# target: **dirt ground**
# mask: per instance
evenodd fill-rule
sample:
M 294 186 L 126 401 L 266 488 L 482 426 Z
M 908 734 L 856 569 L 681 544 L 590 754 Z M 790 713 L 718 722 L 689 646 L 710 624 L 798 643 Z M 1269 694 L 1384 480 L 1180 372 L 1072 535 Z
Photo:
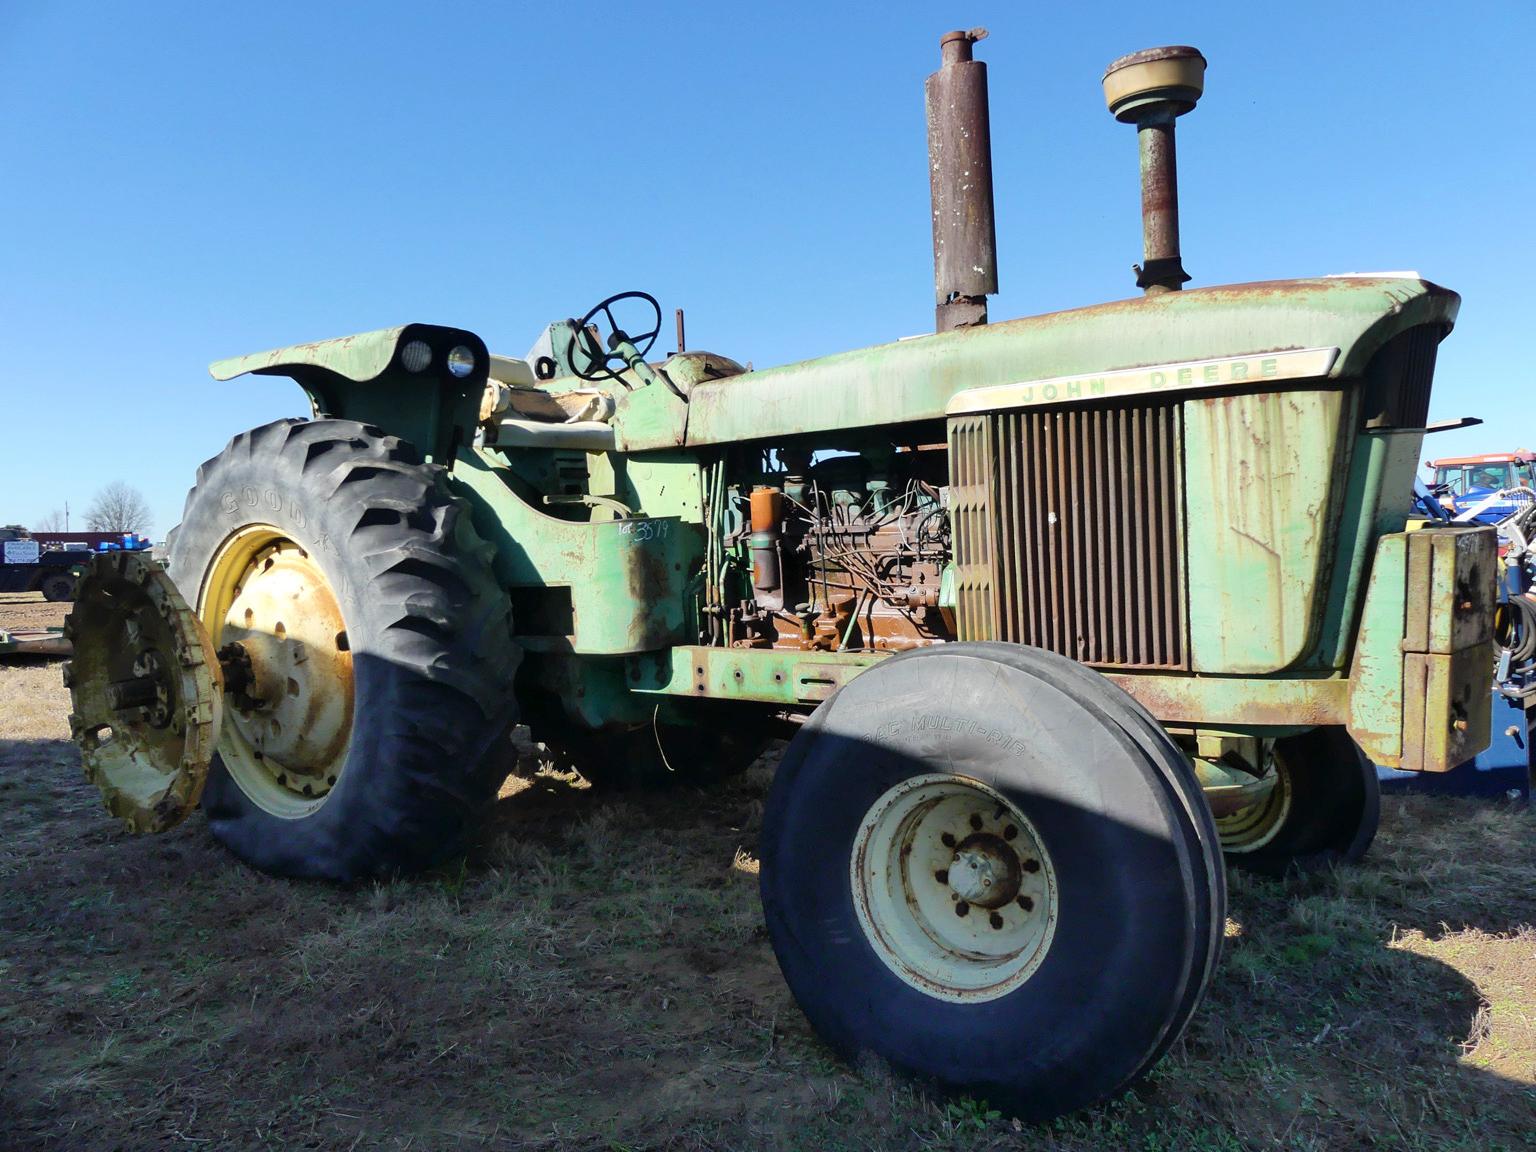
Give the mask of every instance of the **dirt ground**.
M 45 629 L 61 627 L 71 603 L 49 603 L 37 592 L 23 593 L 0 593 L 0 628 L 11 630 Z
M 818 1043 L 780 980 L 757 910 L 755 840 L 772 759 L 710 789 L 608 797 L 575 778 L 529 771 L 508 781 L 491 827 L 469 857 L 426 877 L 346 888 L 279 881 L 251 872 L 214 843 L 199 815 L 161 838 L 131 838 L 105 816 L 69 741 L 58 661 L 0 664 L 0 1149 L 274 1148 L 401 1149 L 1516 1149 L 1536 1146 L 1536 818 L 1499 804 L 1389 799 L 1378 844 L 1365 866 L 1283 883 L 1234 876 L 1225 964 L 1185 1038 L 1145 1082 L 1107 1106 L 1039 1129 L 1018 1125 L 978 1101 L 934 1099 L 872 1067 L 847 1068 Z

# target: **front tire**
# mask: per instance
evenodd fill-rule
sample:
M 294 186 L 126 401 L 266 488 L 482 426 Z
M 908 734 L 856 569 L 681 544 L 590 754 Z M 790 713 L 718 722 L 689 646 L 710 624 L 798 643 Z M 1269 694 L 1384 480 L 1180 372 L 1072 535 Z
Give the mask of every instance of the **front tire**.
M 1276 741 L 1274 752 L 1275 787 L 1261 800 L 1217 821 L 1227 859 L 1235 866 L 1260 875 L 1280 876 L 1292 870 L 1313 871 L 1340 863 L 1355 863 L 1364 857 L 1379 827 L 1380 793 L 1377 771 L 1342 727 L 1322 727 Z
M 279 421 L 240 435 L 202 468 L 169 544 L 171 577 L 202 619 L 216 648 L 236 642 L 259 665 L 249 681 L 230 684 L 219 755 L 212 764 L 201 802 L 215 836 L 244 861 L 273 874 L 345 881 L 424 869 L 462 850 L 475 819 L 488 808 L 505 764 L 499 749 L 516 717 L 510 688 L 519 653 L 511 637 L 508 599 L 491 575 L 491 548 L 474 533 L 467 505 L 451 493 L 443 467 L 425 464 L 412 446 L 375 428 L 342 420 Z
M 1159 731 L 1139 730 L 1107 681 L 1068 672 L 1069 661 L 1039 651 L 1018 662 L 988 645 L 954 644 L 893 658 L 856 678 L 821 708 L 796 737 L 780 765 L 764 816 L 761 883 L 768 931 L 787 982 L 821 1038 L 852 1061 L 871 1053 L 900 1071 L 1031 1119 L 1046 1119 L 1109 1098 L 1148 1068 L 1179 1035 L 1199 1001 L 1224 912 L 1213 838 L 1186 804 L 1195 787 L 1191 768 Z

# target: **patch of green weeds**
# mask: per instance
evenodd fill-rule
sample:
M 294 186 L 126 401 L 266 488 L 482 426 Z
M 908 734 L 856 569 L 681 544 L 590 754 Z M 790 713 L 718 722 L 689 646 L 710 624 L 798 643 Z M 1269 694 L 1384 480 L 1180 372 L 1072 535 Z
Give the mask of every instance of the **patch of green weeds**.
M 999 1110 L 991 1108 L 987 1100 L 979 1100 L 969 1096 L 963 1096 L 945 1103 L 945 1115 L 957 1132 L 982 1132 L 1002 1118 L 1002 1114 Z

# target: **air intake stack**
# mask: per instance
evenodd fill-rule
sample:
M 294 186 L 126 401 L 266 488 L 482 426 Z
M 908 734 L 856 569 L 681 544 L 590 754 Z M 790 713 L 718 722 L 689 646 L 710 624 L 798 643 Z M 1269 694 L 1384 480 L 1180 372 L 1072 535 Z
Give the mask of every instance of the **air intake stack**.
M 1102 80 L 1107 106 L 1118 121 L 1136 124 L 1140 153 L 1144 263 L 1134 266 L 1138 284 L 1148 295 L 1179 290 L 1190 278 L 1182 266 L 1180 251 L 1175 131 L 1175 119 L 1193 109 L 1202 94 L 1206 60 L 1198 50 L 1184 45 L 1146 49 L 1111 62 Z
M 941 68 L 928 77 L 925 85 L 931 186 L 937 332 L 987 323 L 986 297 L 998 290 L 986 64 L 972 59 L 972 45 L 987 36 L 986 29 L 947 32 L 941 39 Z

